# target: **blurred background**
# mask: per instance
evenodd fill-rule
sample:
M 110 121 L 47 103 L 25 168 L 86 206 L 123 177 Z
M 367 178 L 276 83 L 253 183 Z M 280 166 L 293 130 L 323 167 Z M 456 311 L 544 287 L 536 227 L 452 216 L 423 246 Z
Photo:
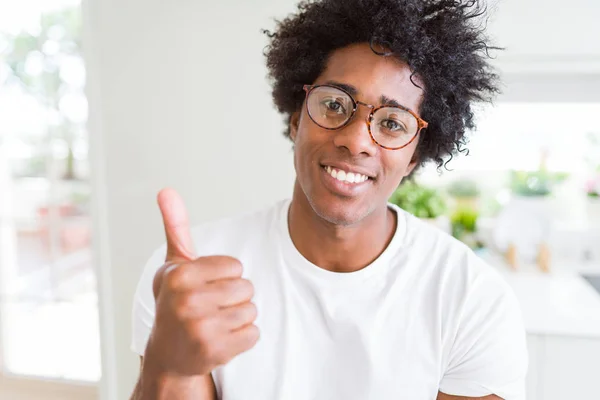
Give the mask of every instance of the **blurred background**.
M 0 399 L 128 399 L 138 373 L 139 359 L 129 350 L 132 296 L 145 261 L 164 238 L 155 196 L 163 186 L 174 186 L 186 199 L 193 223 L 260 208 L 291 194 L 293 175 L 291 145 L 282 137 L 283 121 L 272 106 L 262 51 L 267 42 L 260 30 L 294 10 L 295 0 L 269 0 L 210 2 L 203 0 L 169 3 L 160 1 L 2 0 L 0 4 Z M 492 60 L 503 78 L 503 91 L 494 104 L 476 107 L 477 130 L 469 133 L 469 153 L 453 159 L 442 172 L 434 166 L 424 167 L 389 200 L 457 237 L 499 270 L 515 290 L 523 310 L 530 354 L 528 400 L 600 399 L 596 384 L 600 367 L 600 41 L 600 3 L 593 0 L 574 0 L 567 6 L 557 0 L 505 0 L 490 2 L 489 34 L 497 45 L 507 48 Z M 237 103 L 235 120 L 221 104 Z

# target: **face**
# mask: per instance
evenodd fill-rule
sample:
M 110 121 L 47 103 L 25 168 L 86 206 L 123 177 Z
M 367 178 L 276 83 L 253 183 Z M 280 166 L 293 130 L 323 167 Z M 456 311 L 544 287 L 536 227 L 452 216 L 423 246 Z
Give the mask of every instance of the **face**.
M 397 150 L 383 149 L 371 140 L 368 129 L 367 119 L 371 109 L 360 104 L 350 122 L 338 130 L 326 130 L 311 120 L 305 103 L 301 110 L 292 116 L 290 129 L 291 137 L 294 142 L 294 160 L 297 177 L 295 200 L 306 201 L 320 217 L 336 225 L 351 225 L 361 222 L 376 210 L 386 208 L 388 199 L 404 177 L 411 173 L 417 163 L 414 157 L 418 138 L 404 148 Z M 411 72 L 408 66 L 395 58 L 376 55 L 366 43 L 352 45 L 338 50 L 331 54 L 324 71 L 313 84 L 328 84 L 335 83 L 351 87 L 357 92 L 352 95 L 357 101 L 377 106 L 383 105 L 381 100 L 394 101 L 418 114 L 424 92 L 410 81 Z M 339 172 L 359 174 L 358 182 L 341 181 L 333 177 L 334 171 L 339 178 Z

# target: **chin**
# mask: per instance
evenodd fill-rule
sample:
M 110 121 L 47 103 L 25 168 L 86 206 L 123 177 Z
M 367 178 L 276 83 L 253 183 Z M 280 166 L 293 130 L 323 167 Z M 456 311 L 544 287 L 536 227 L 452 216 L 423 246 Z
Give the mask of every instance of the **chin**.
M 350 199 L 341 198 L 334 196 L 315 196 L 313 197 L 308 197 L 308 201 L 314 212 L 322 219 L 334 225 L 345 226 L 353 225 L 359 223 L 373 211 L 369 206 L 367 202 Z

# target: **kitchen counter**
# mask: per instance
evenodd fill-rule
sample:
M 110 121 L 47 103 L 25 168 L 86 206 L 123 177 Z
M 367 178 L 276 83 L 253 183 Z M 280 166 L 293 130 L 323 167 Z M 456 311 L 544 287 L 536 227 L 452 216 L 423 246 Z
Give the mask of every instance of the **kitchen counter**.
M 588 281 L 580 275 L 600 275 L 600 266 L 588 264 L 580 266 L 570 263 L 557 263 L 552 267 L 550 273 L 544 273 L 538 270 L 533 266 L 524 266 L 517 271 L 511 270 L 501 257 L 483 256 L 486 261 L 497 269 L 510 285 L 514 291 L 521 305 L 526 330 L 528 334 L 537 335 L 552 335 L 600 339 L 600 295 Z

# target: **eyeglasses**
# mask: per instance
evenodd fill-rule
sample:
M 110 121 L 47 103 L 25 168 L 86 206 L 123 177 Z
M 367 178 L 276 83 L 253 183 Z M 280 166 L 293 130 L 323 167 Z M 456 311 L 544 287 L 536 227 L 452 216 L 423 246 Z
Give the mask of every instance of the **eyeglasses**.
M 405 147 L 413 142 L 423 128 L 427 128 L 428 124 L 415 113 L 409 109 L 401 106 L 393 106 L 385 105 L 378 107 L 355 100 L 349 93 L 342 89 L 331 85 L 303 85 L 306 92 L 306 102 L 308 114 L 313 122 L 326 130 L 337 130 L 348 124 L 354 116 L 359 104 L 371 109 L 367 122 L 368 130 L 372 141 L 384 149 L 397 150 Z

